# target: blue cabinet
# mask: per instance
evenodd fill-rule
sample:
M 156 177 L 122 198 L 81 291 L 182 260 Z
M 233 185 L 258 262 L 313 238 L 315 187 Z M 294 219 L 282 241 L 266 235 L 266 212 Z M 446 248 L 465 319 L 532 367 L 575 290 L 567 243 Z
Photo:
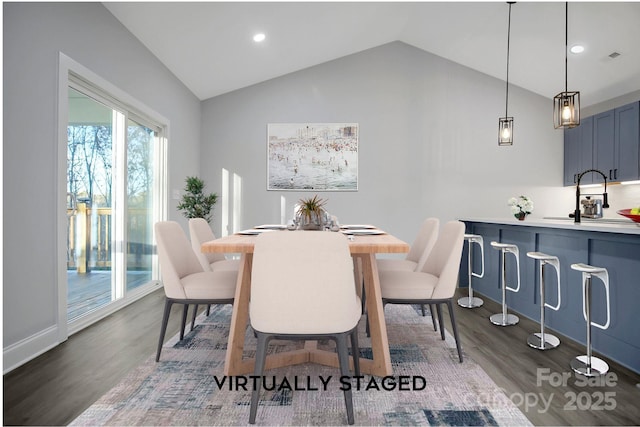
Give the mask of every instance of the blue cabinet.
M 614 122 L 614 110 L 610 110 L 594 116 L 593 132 L 595 157 L 594 162 L 594 168 L 599 170 L 606 174 L 609 180 L 613 180 L 613 171 L 615 167 L 614 144 L 615 123 Z
M 587 117 L 581 121 L 581 125 L 574 128 L 565 129 L 564 138 L 564 186 L 576 185 L 577 181 L 577 175 L 581 172 L 593 168 L 593 117 Z M 590 184 L 594 182 L 594 178 L 593 174 L 587 174 L 582 179 L 581 184 Z
M 601 171 L 606 174 L 609 181 L 614 182 L 636 180 L 640 179 L 640 101 L 633 103 L 592 116 L 583 119 L 581 125 L 575 128 L 565 130 L 564 186 L 576 185 L 576 173 L 593 168 Z M 594 174 L 588 174 L 583 177 L 582 184 L 598 183 L 602 181 L 600 177 Z
M 485 274 L 483 278 L 473 278 L 474 291 L 497 302 L 501 303 L 500 282 L 500 269 L 498 252 L 490 247 L 491 240 L 516 244 L 520 247 L 521 287 L 520 292 L 507 294 L 509 310 L 538 322 L 540 313 L 539 280 L 534 260 L 526 256 L 527 251 L 538 251 L 558 256 L 560 263 L 561 308 L 557 311 L 547 310 L 545 323 L 549 328 L 582 344 L 586 344 L 586 323 L 583 317 L 582 298 L 582 274 L 570 268 L 572 263 L 584 263 L 607 268 L 610 278 L 611 300 L 611 323 L 607 331 L 592 327 L 592 340 L 593 350 L 640 374 L 640 328 L 638 324 L 638 302 L 640 298 L 640 235 L 528 226 L 465 220 L 467 232 L 484 236 L 485 247 Z M 593 285 L 592 320 L 603 324 L 606 316 L 605 299 L 602 284 L 596 278 Z M 555 272 L 546 273 L 548 302 L 556 304 L 556 283 Z M 467 285 L 467 262 L 460 264 L 460 285 Z M 515 267 L 510 264 L 506 266 L 511 275 Z M 479 251 L 474 251 L 474 263 L 479 255 Z M 514 283 L 515 278 L 508 278 L 509 283 Z M 487 320 L 487 328 L 493 327 Z M 523 350 L 528 345 L 523 341 Z
M 615 109 L 614 114 L 615 118 L 614 153 L 615 158 L 614 169 L 611 175 L 613 181 L 627 181 L 640 179 L 640 102 L 634 102 L 634 103 Z

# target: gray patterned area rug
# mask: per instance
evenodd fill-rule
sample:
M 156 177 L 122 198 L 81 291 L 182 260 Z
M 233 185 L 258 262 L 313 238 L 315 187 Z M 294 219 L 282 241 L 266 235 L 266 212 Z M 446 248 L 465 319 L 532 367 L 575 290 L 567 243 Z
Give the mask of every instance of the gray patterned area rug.
M 421 317 L 419 308 L 389 304 L 385 311 L 394 377 L 365 376 L 348 381 L 341 379 L 338 369 L 309 363 L 266 371 L 263 381 L 264 385 L 256 421 L 257 425 L 346 425 L 346 413 L 342 389 L 352 387 L 356 425 L 532 425 L 519 409 L 473 360 L 466 355 L 463 364 L 459 363 L 453 338 L 448 334 L 443 342 L 439 332 L 434 332 L 430 316 Z M 231 312 L 231 306 L 215 307 L 209 317 L 199 316 L 196 328 L 181 341 L 175 336 L 164 345 L 160 362 L 156 363 L 153 356 L 131 372 L 115 387 L 90 407 L 71 424 L 76 426 L 131 425 L 247 425 L 252 384 L 250 376 L 224 377 L 223 369 Z M 370 341 L 365 337 L 364 318 L 360 326 L 360 350 L 363 355 L 371 354 Z M 288 350 L 302 344 L 274 340 L 269 352 Z M 245 356 L 253 356 L 256 342 L 248 327 L 245 344 Z M 320 342 L 318 346 L 331 347 L 332 342 Z

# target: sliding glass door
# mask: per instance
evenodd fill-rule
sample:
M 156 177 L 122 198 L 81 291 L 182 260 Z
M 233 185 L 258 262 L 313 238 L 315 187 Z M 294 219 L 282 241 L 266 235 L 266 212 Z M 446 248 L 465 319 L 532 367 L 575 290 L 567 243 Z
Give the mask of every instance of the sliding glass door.
M 126 298 L 128 293 L 132 293 L 157 279 L 154 257 L 152 229 L 154 222 L 161 218 L 159 181 L 163 173 L 160 152 L 160 127 L 141 118 L 121 105 L 81 84 L 70 81 L 68 90 L 67 161 L 67 317 L 69 324 Z

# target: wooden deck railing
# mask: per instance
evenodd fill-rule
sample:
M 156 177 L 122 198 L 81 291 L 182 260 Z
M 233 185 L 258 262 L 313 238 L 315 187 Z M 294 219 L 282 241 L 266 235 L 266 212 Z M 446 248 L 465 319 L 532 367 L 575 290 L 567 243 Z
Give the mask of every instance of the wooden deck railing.
M 85 273 L 92 269 L 109 269 L 111 265 L 112 243 L 112 208 L 89 208 L 86 203 L 77 203 L 77 209 L 67 209 L 68 222 L 67 243 L 67 269 L 75 269 L 79 273 Z M 130 270 L 151 268 L 151 256 L 155 250 L 152 244 L 151 228 L 149 224 L 149 211 L 145 209 L 129 209 L 127 217 L 128 228 L 127 232 L 128 240 L 126 244 L 127 260 L 127 268 Z

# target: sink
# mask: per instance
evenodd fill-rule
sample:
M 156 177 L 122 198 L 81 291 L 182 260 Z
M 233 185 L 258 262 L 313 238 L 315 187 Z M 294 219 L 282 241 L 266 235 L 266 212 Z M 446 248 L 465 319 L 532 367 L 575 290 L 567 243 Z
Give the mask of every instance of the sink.
M 628 219 L 618 218 L 587 218 L 581 217 L 581 223 L 589 223 L 612 224 L 633 224 L 633 221 Z M 567 216 L 563 217 L 543 217 L 543 219 L 552 220 L 574 221 L 574 219 Z

